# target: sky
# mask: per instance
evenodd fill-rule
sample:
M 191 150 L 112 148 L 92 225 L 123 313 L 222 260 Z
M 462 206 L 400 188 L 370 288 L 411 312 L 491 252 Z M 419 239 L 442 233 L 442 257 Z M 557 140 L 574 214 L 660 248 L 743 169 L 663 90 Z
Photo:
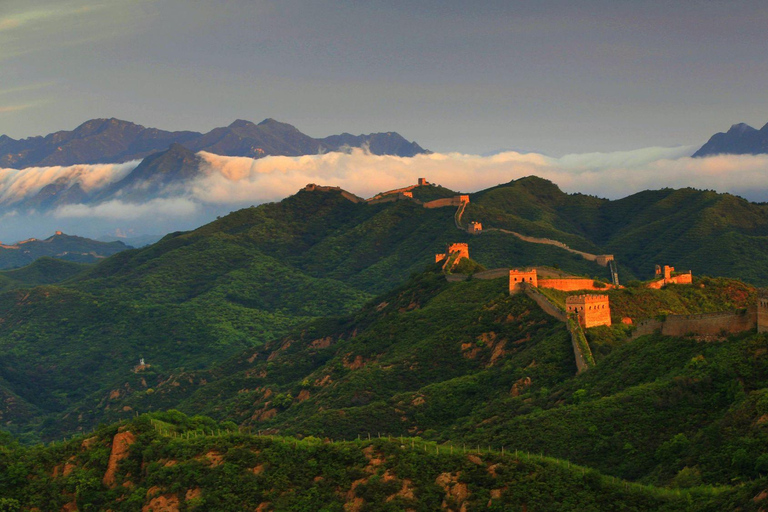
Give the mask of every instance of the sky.
M 768 1 L 687 0 L 683 2 L 628 0 L 537 1 L 375 0 L 361 1 L 159 0 L 0 0 L 0 133 L 19 138 L 72 128 L 93 117 L 115 117 L 162 129 L 206 131 L 242 118 L 257 122 L 270 117 L 289 123 L 315 138 L 342 132 L 360 133 L 395 131 L 433 151 L 484 154 L 500 150 L 533 151 L 555 157 L 573 153 L 624 151 L 648 147 L 700 146 L 713 134 L 743 121 L 760 129 L 768 120 L 768 58 Z

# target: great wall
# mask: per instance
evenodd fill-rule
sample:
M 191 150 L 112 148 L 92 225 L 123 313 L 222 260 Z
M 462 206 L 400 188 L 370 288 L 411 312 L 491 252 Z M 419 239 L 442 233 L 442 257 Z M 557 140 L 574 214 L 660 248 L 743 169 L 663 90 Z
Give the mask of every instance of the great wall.
M 539 290 L 550 289 L 567 292 L 586 292 L 624 288 L 613 284 L 597 282 L 592 279 L 574 276 L 551 276 L 552 270 L 545 271 L 546 277 L 540 277 L 539 268 L 513 269 L 502 268 L 484 271 L 471 275 L 472 279 L 496 279 L 508 276 L 508 289 L 510 296 L 522 292 L 537 303 L 543 311 L 559 321 L 564 322 L 569 332 L 578 373 L 583 372 L 596 364 L 584 331 L 593 327 L 612 325 L 609 296 L 604 294 L 592 294 L 586 293 L 566 296 L 564 308 Z M 741 310 L 689 315 L 669 315 L 662 319 L 645 319 L 632 326 L 629 341 L 657 332 L 669 336 L 695 336 L 701 339 L 721 339 L 726 336 L 756 329 L 759 333 L 768 332 L 768 291 L 760 293 L 756 307 Z M 436 263 L 443 261 L 442 269 L 447 272 L 446 279 L 451 282 L 468 280 L 471 276 L 449 273 L 464 258 L 469 258 L 469 244 L 449 244 L 445 253 L 435 254 Z M 693 284 L 692 271 L 674 274 L 674 267 L 657 265 L 655 279 L 645 284 L 648 289 L 659 289 L 668 285 L 689 285 Z M 623 318 L 622 323 L 632 325 L 632 318 Z
M 309 191 L 339 191 L 342 196 L 355 203 L 377 204 L 405 200 L 411 201 L 428 208 L 457 207 L 454 218 L 456 228 L 475 236 L 490 231 L 510 234 L 525 242 L 555 246 L 609 269 L 612 283 L 599 282 L 589 278 L 564 275 L 553 275 L 551 270 L 543 271 L 539 268 L 527 269 L 499 268 L 473 273 L 470 278 L 485 280 L 508 277 L 510 295 L 523 292 L 552 317 L 566 324 L 571 337 L 578 374 L 596 364 L 583 329 L 611 325 L 609 297 L 603 294 L 583 294 L 567 296 L 565 307 L 560 306 L 538 289 L 547 288 L 566 292 L 587 291 L 602 291 L 620 288 L 617 265 L 614 256 L 609 254 L 593 254 L 571 248 L 565 243 L 550 239 L 533 237 L 501 228 L 484 228 L 479 221 L 470 221 L 465 229 L 462 224 L 462 218 L 471 197 L 465 194 L 424 202 L 412 196 L 415 188 L 432 185 L 424 178 L 419 178 L 417 184 L 381 193 L 365 200 L 337 187 L 327 187 L 310 184 L 304 188 Z M 634 325 L 631 318 L 623 318 L 622 323 L 633 325 L 629 340 L 657 332 L 670 336 L 696 336 L 707 340 L 756 329 L 758 333 L 768 332 L 768 291 L 760 291 L 757 306 L 743 310 L 687 315 L 669 315 L 664 318 L 641 320 Z M 447 246 L 446 251 L 435 255 L 435 264 L 443 262 L 442 268 L 449 282 L 466 281 L 470 276 L 450 272 L 465 258 L 469 259 L 468 243 L 454 243 Z M 693 281 L 692 271 L 676 272 L 674 267 L 657 265 L 654 279 L 644 285 L 648 288 L 660 289 L 668 285 L 691 285 Z

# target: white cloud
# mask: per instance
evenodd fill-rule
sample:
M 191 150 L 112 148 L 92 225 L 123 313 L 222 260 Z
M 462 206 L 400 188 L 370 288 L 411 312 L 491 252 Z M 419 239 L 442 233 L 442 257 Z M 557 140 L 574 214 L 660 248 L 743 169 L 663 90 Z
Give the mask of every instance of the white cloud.
M 335 153 L 297 157 L 269 157 L 257 160 L 241 157 L 227 157 L 200 152 L 206 164 L 206 176 L 192 186 L 192 197 L 207 203 L 222 204 L 279 200 L 309 183 L 339 186 L 358 195 L 369 197 L 380 191 L 401 187 L 421 177 L 455 190 L 476 191 L 530 175 L 534 175 L 549 179 L 568 192 L 580 192 L 611 198 L 619 198 L 647 189 L 692 187 L 744 194 L 754 199 L 768 198 L 768 155 L 750 156 L 727 155 L 696 159 L 688 157 L 695 148 L 679 147 L 675 148 L 649 148 L 623 152 L 574 154 L 556 158 L 534 153 L 507 152 L 486 157 L 456 153 L 421 155 L 411 158 L 369 155 L 358 149 L 349 154 Z
M 567 192 L 580 192 L 616 199 L 647 189 L 692 187 L 737 193 L 752 200 L 768 200 L 768 155 L 750 156 L 718 156 L 695 159 L 688 157 L 693 148 L 648 148 L 628 152 L 574 154 L 556 158 L 534 153 L 506 152 L 487 157 L 454 153 L 422 155 L 411 158 L 370 155 L 355 149 L 350 154 L 336 153 L 297 157 L 269 157 L 257 160 L 200 153 L 203 160 L 203 177 L 172 189 L 173 195 L 138 204 L 115 199 L 98 205 L 66 205 L 52 212 L 25 213 L 15 205 L 21 198 L 33 196 L 44 186 L 60 179 L 80 183 L 85 190 L 96 191 L 127 175 L 138 163 L 113 164 L 0 170 L 0 205 L 5 213 L 0 215 L 0 239 L 16 239 L 43 235 L 53 229 L 64 229 L 83 234 L 104 233 L 119 227 L 142 233 L 163 233 L 180 229 L 190 229 L 210 221 L 216 216 L 245 205 L 279 200 L 298 191 L 308 183 L 338 186 L 364 197 L 413 183 L 420 177 L 458 191 L 476 191 L 534 174 L 550 180 Z
M 111 201 L 91 206 L 82 204 L 68 205 L 60 207 L 53 213 L 54 217 L 62 219 L 70 218 L 128 220 L 151 220 L 161 218 L 175 217 L 182 218 L 197 214 L 199 209 L 198 204 L 186 198 L 171 198 L 169 199 L 155 199 L 145 203 L 125 203 L 121 201 Z
M 63 180 L 71 184 L 80 183 L 81 187 L 87 192 L 101 188 L 124 177 L 139 164 L 138 160 L 119 164 L 85 164 L 69 166 L 35 167 L 26 168 L 21 170 L 0 168 L 0 205 L 11 205 L 36 194 L 45 186 Z

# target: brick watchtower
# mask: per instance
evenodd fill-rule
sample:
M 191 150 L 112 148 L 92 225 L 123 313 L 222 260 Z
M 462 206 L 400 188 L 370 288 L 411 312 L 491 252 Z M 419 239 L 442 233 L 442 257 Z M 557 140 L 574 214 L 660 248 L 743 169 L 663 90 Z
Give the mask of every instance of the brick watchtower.
M 467 230 L 468 233 L 474 235 L 479 235 L 482 231 L 482 224 L 479 222 L 474 221 L 469 223 Z
M 523 289 L 523 284 L 527 284 L 533 287 L 538 287 L 538 281 L 536 268 L 532 269 L 511 269 L 509 272 L 509 291 L 510 295 L 517 293 Z
M 578 317 L 579 324 L 584 328 L 588 328 L 601 325 L 611 326 L 611 322 L 609 302 L 609 297 L 606 295 L 590 295 L 584 295 L 570 296 L 566 298 L 566 309 L 567 313 L 575 313 Z

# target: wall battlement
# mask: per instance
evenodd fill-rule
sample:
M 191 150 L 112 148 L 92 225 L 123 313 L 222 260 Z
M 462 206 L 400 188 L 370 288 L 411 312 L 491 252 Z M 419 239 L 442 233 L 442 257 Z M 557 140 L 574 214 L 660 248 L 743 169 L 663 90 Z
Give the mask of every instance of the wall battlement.
M 670 315 L 663 319 L 648 319 L 637 323 L 631 338 L 635 339 L 641 336 L 659 332 L 663 335 L 680 337 L 690 334 L 698 336 L 711 337 L 720 337 L 724 334 L 734 334 L 754 329 L 759 317 L 759 301 L 758 308 L 751 307 L 745 311 L 729 311 L 688 315 Z
M 519 291 L 518 285 L 524 278 L 526 283 L 534 287 L 549 288 L 564 291 L 578 291 L 582 290 L 597 291 L 615 288 L 612 284 L 602 283 L 602 286 L 595 286 L 595 280 L 588 278 L 575 277 L 555 278 L 538 278 L 536 268 L 533 269 L 511 269 L 509 275 L 509 293 L 513 294 Z
M 354 203 L 359 203 L 364 201 L 363 199 L 337 186 L 323 186 L 311 183 L 305 186 L 303 190 L 310 192 L 340 192 L 343 197 Z

